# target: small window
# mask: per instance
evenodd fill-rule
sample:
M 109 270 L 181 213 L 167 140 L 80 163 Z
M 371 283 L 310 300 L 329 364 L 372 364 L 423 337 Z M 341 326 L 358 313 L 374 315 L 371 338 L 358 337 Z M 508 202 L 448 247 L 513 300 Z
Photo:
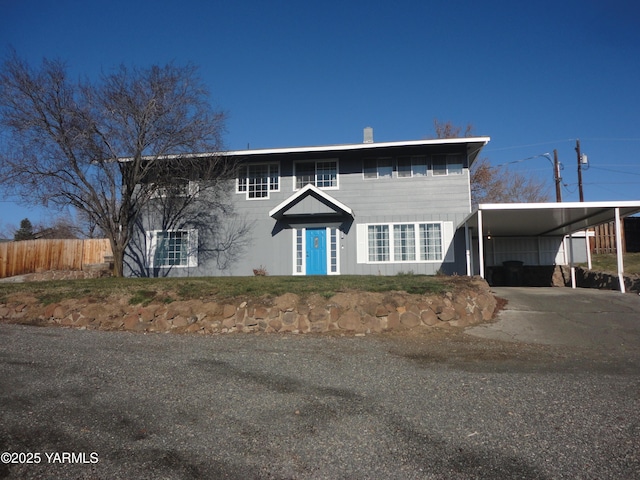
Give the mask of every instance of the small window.
M 393 174 L 393 158 L 374 158 L 372 159 L 365 159 L 363 163 L 363 174 L 365 179 L 388 178 L 392 178 Z
M 434 155 L 432 159 L 432 170 L 434 176 L 447 175 L 447 164 L 446 155 Z
M 423 176 L 427 176 L 427 161 L 426 156 L 416 156 L 412 157 L 399 157 L 397 160 L 397 174 L 398 178 L 405 178 Z
M 463 155 L 447 155 L 447 166 L 448 174 L 455 174 L 459 175 L 463 173 Z
M 365 179 L 374 179 L 378 177 L 377 170 L 377 159 L 365 159 L 363 163 L 363 173 Z
M 443 154 L 439 155 L 435 155 L 432 157 L 433 167 L 433 175 L 459 175 L 463 173 L 464 163 L 464 156 L 459 154 L 450 154 L 446 155 Z

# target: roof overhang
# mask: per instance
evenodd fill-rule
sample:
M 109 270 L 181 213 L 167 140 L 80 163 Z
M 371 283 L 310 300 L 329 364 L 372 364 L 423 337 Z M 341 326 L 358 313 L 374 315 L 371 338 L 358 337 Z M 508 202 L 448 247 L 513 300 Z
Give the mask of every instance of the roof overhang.
M 364 151 L 383 151 L 389 149 L 409 151 L 417 147 L 465 145 L 470 165 L 475 161 L 480 151 L 491 139 L 487 136 L 469 137 L 438 139 L 429 139 L 405 141 L 381 142 L 331 145 L 295 147 L 237 150 L 215 152 L 193 153 L 187 153 L 171 155 L 164 155 L 156 157 L 150 156 L 144 158 L 155 160 L 170 160 L 224 157 L 252 157 L 276 155 L 312 154 L 349 152 Z M 117 159 L 121 162 L 130 162 L 132 158 L 125 157 Z
M 640 212 L 640 200 L 633 201 L 542 203 L 486 204 L 482 204 L 463 221 L 460 226 L 466 225 L 477 229 L 479 212 L 482 216 L 481 222 L 483 229 L 483 235 L 490 235 L 496 237 L 524 237 L 563 236 L 601 224 L 614 221 L 616 216 L 616 209 L 619 209 L 620 217 L 625 217 Z
M 319 215 L 326 216 L 348 216 L 355 219 L 354 211 L 346 205 L 332 197 L 325 192 L 310 184 L 308 184 L 297 192 L 285 200 L 269 212 L 269 216 L 277 220 L 280 220 L 287 216 L 294 217 Z M 309 197 L 313 198 L 320 204 L 327 208 L 316 213 L 312 211 L 302 213 L 298 211 L 293 211 L 295 207 Z

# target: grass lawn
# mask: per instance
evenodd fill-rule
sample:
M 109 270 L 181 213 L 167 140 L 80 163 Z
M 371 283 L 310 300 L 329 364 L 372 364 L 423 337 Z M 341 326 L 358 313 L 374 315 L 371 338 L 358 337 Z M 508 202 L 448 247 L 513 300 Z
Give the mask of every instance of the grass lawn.
M 616 254 L 600 254 L 592 256 L 592 270 L 593 270 L 617 274 L 617 258 Z M 624 274 L 640 274 L 640 253 L 625 253 L 623 258 L 624 262 Z M 586 263 L 582 264 L 582 266 L 587 267 Z
M 107 298 L 112 295 L 131 296 L 130 304 L 157 302 L 169 303 L 178 300 L 198 299 L 219 301 L 225 299 L 244 297 L 278 296 L 290 292 L 303 296 L 317 294 L 329 298 L 339 292 L 356 291 L 382 292 L 395 291 L 404 291 L 414 294 L 441 293 L 457 277 L 412 275 L 392 276 L 336 276 L 300 277 L 292 276 L 220 277 L 170 278 L 106 278 L 87 280 L 57 281 L 17 283 L 0 283 L 0 304 L 11 294 L 20 293 L 34 297 L 44 304 L 56 303 L 66 298 L 78 298 L 89 297 L 97 301 Z

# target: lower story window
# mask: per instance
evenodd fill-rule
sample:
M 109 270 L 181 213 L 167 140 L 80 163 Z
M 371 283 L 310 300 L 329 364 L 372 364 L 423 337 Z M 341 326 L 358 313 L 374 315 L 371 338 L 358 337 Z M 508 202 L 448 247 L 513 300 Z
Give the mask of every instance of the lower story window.
M 427 261 L 433 261 L 442 260 L 442 239 L 441 224 L 437 223 L 431 223 L 429 224 L 420 224 L 420 260 Z
M 197 230 L 173 230 L 171 231 L 153 231 L 148 233 L 149 257 L 149 265 L 152 267 L 188 267 L 197 266 Z
M 389 261 L 390 257 L 389 246 L 390 245 L 389 238 L 389 225 L 370 225 L 368 228 L 368 236 L 369 262 L 382 262 Z
M 452 222 L 416 222 L 414 223 L 380 224 L 358 225 L 358 263 L 424 262 L 453 261 L 453 251 L 449 247 L 453 239 L 454 232 Z

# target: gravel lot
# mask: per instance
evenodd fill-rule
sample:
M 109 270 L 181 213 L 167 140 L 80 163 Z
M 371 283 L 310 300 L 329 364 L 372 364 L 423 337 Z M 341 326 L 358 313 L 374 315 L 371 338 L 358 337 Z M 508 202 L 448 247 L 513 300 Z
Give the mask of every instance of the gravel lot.
M 0 478 L 113 479 L 265 479 L 269 478 L 306 479 L 441 479 L 472 478 L 570 479 L 640 478 L 640 356 L 635 351 L 595 352 L 577 348 L 509 343 L 471 337 L 455 331 L 438 335 L 342 337 L 303 335 L 258 335 L 200 336 L 106 332 L 0 325 L 0 452 L 11 452 L 18 463 L 39 452 L 41 462 L 0 464 Z

